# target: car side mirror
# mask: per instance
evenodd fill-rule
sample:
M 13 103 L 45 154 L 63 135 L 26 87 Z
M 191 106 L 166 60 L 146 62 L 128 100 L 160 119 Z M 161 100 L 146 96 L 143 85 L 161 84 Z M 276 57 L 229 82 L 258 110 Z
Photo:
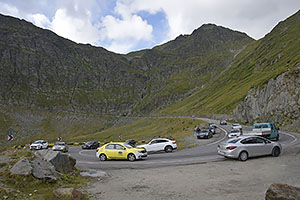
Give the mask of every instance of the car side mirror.
M 124 150 L 126 150 L 125 146 L 123 149 Z

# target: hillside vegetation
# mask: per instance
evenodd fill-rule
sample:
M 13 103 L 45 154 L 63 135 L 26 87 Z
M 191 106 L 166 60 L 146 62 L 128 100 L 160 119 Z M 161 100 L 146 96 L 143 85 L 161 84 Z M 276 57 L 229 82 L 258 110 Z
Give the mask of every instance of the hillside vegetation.
M 78 44 L 58 36 L 50 31 L 39 28 L 25 21 L 11 17 L 0 15 L 0 85 L 0 124 L 1 144 L 4 144 L 8 129 L 14 129 L 17 135 L 15 143 L 25 139 L 36 139 L 41 137 L 51 140 L 61 134 L 67 139 L 82 139 L 86 137 L 93 140 L 95 135 L 101 140 L 107 138 L 112 133 L 103 131 L 108 128 L 115 128 L 123 117 L 171 115 L 178 115 L 231 114 L 240 102 L 244 101 L 250 89 L 257 88 L 264 88 L 268 81 L 290 70 L 294 72 L 299 64 L 300 28 L 299 11 L 286 20 L 280 23 L 268 34 L 257 42 L 243 33 L 212 24 L 206 24 L 193 31 L 191 35 L 180 35 L 174 40 L 153 48 L 130 53 L 126 55 L 116 54 L 100 47 L 96 47 L 86 44 Z M 132 124 L 118 129 L 135 133 L 131 136 L 139 139 L 138 125 L 146 129 L 142 120 L 134 126 Z M 161 123 L 153 120 L 152 134 L 157 135 Z M 299 108 L 299 103 L 295 103 L 295 109 Z M 298 102 L 298 92 L 294 101 Z M 290 93 L 296 93 L 292 88 Z M 163 121 L 172 124 L 176 122 Z
M 254 41 L 247 46 L 243 51 L 236 56 L 230 68 L 217 76 L 205 87 L 199 90 L 189 97 L 180 102 L 169 107 L 163 110 L 161 113 L 175 114 L 183 113 L 188 114 L 221 113 L 231 113 L 234 108 L 236 107 L 238 102 L 243 100 L 251 88 L 258 88 L 262 87 L 272 78 L 274 78 L 286 71 L 296 68 L 300 60 L 300 14 L 298 11 L 297 13 L 280 23 L 268 34 L 263 38 L 257 41 Z

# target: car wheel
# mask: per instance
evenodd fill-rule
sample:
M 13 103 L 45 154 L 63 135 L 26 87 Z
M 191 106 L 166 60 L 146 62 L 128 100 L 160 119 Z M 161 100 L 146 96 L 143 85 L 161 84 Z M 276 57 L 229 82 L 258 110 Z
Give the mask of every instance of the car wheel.
M 129 155 L 128 153 L 128 160 L 132 162 L 136 160 L 136 158 L 134 154 L 130 153 Z
M 242 151 L 239 155 L 238 159 L 241 161 L 246 161 L 248 158 L 248 153 L 246 151 Z
M 280 153 L 280 148 L 278 147 L 274 147 L 272 151 L 272 156 L 274 157 L 278 157 L 279 156 L 281 152 Z
M 173 151 L 173 148 L 170 146 L 166 146 L 165 148 L 165 152 L 169 153 Z
M 107 159 L 106 155 L 104 154 L 100 154 L 99 158 L 101 162 L 102 161 L 106 161 Z

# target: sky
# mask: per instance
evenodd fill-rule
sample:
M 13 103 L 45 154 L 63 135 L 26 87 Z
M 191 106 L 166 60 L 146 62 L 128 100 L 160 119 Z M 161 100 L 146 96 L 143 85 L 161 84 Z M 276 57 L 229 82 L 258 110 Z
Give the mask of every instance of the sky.
M 181 34 L 191 34 L 193 30 L 198 28 L 204 24 L 211 23 L 239 31 L 244 32 L 254 39 L 259 39 L 269 32 L 281 21 L 292 15 L 300 9 L 300 0 L 0 0 L 0 14 L 13 16 L 31 22 L 35 25 L 42 28 L 48 29 L 63 37 L 78 43 L 90 44 L 96 46 L 100 46 L 117 53 L 126 53 L 138 50 L 150 48 L 163 43 L 174 39 Z

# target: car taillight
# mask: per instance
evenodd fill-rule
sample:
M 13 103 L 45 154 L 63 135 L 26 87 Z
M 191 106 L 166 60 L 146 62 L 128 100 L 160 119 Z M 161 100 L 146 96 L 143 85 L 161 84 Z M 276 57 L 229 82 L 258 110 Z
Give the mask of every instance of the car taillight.
M 175 141 L 173 142 L 172 143 L 172 144 L 176 144 L 176 141 Z
M 228 146 L 230 147 L 226 147 L 226 149 L 232 150 L 236 148 L 238 146 Z

